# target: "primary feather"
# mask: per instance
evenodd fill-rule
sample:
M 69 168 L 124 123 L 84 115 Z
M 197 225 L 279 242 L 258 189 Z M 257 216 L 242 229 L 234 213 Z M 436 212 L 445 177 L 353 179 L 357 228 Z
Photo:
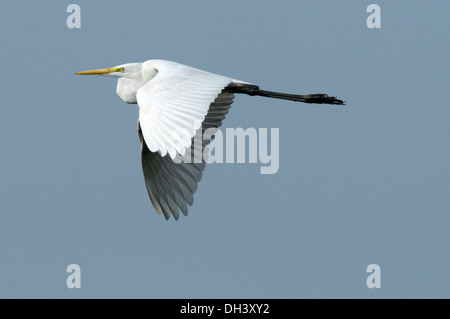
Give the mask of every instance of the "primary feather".
M 201 128 L 197 129 L 196 136 L 192 137 L 191 145 L 181 160 L 180 155 L 177 156 L 177 162 L 168 156 L 164 156 L 158 152 L 153 152 L 149 149 L 143 136 L 142 126 L 139 120 L 138 125 L 138 132 L 141 143 L 141 159 L 145 182 L 149 196 L 154 207 L 158 213 L 163 213 L 166 219 L 170 219 L 171 214 L 175 219 L 179 219 L 179 210 L 186 216 L 188 213 L 187 205 L 193 205 L 193 196 L 202 177 L 202 172 L 205 167 L 205 159 L 202 155 L 207 146 L 214 137 L 210 135 L 204 134 L 207 129 L 210 134 L 219 128 L 233 102 L 234 94 L 229 93 L 224 90 L 215 100 L 210 106 L 204 120 Z M 196 145 L 196 139 L 201 141 L 200 145 Z

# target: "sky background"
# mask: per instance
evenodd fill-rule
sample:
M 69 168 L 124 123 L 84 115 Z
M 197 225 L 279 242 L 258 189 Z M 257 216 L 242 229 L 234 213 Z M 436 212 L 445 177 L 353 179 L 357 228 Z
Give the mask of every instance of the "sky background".
M 1 36 L 0 205 L 0 298 L 450 298 L 450 89 L 449 1 L 226 1 L 75 1 L 81 8 L 81 29 L 68 29 L 66 25 L 68 1 L 9 1 L 2 4 Z M 167 221 L 153 210 L 145 188 L 140 161 L 140 147 L 136 127 L 138 106 L 125 104 L 115 93 L 115 78 L 75 76 L 73 72 L 157 58 L 171 60 L 260 85 L 262 89 L 294 93 L 326 93 L 347 100 L 347 107 L 319 106 L 238 95 L 222 128 L 280 128 L 280 168 L 276 175 L 260 175 L 260 164 L 211 164 L 206 169 L 188 216 Z M 66 288 L 66 266 L 75 263 L 81 266 L 81 289 Z M 381 29 L 368 29 L 366 7 L 372 2 L 381 6 Z M 366 268 L 370 263 L 381 266 L 381 289 L 368 289 Z

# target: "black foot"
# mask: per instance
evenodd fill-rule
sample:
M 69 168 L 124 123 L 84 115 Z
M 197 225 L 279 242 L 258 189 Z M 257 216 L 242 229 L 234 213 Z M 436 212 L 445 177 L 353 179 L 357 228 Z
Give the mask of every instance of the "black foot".
M 305 103 L 325 104 L 345 105 L 345 102 L 335 97 L 329 96 L 326 94 L 311 94 L 305 96 Z

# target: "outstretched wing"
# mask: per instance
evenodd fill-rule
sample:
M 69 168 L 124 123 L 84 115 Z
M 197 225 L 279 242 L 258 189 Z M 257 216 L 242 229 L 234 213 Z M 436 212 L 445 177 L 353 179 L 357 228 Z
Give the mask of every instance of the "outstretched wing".
M 150 151 L 160 152 L 163 157 L 168 153 L 173 160 L 178 154 L 184 155 L 186 150 L 191 146 L 192 139 L 203 122 L 211 104 L 226 86 L 231 83 L 233 79 L 203 71 L 195 68 L 172 62 L 159 60 L 146 61 L 143 67 L 157 69 L 157 75 L 139 89 L 136 95 L 140 110 L 139 119 L 143 137 Z
M 158 213 L 163 213 L 167 220 L 172 214 L 177 221 L 178 219 L 180 210 L 184 215 L 188 215 L 188 205 L 191 206 L 194 200 L 193 196 L 197 189 L 197 185 L 200 181 L 206 164 L 204 160 L 203 153 L 206 147 L 214 137 L 213 136 L 222 123 L 233 101 L 234 95 L 224 90 L 211 104 L 203 122 L 202 126 L 198 128 L 190 146 L 183 156 L 178 155 L 173 159 L 168 156 L 164 156 L 159 152 L 153 152 L 148 146 L 142 130 L 142 123 L 138 121 L 138 132 L 141 143 L 141 158 L 143 171 L 146 187 L 152 203 Z M 208 134 L 204 134 L 207 129 Z

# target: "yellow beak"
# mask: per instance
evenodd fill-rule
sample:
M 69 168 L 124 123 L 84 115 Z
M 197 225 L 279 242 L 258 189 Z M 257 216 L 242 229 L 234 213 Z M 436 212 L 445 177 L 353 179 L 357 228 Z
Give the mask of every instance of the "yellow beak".
M 123 68 L 104 68 L 106 69 L 101 69 L 84 71 L 78 72 L 74 74 L 81 75 L 103 75 L 108 74 L 112 72 L 123 72 Z

